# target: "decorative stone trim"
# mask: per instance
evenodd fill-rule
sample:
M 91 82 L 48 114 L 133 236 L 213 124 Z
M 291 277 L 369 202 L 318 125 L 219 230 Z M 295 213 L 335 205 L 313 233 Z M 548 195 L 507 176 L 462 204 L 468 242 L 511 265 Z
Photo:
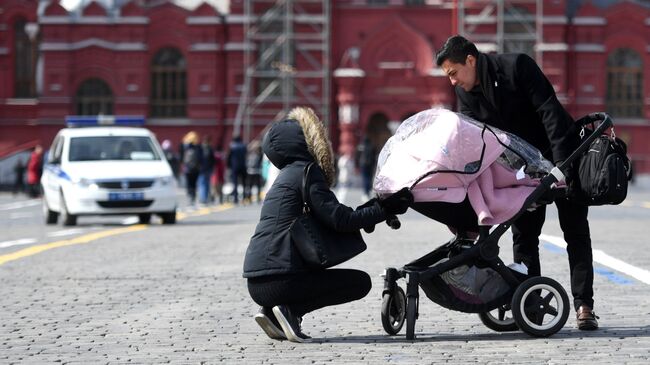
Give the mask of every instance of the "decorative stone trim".
M 44 52 L 49 51 L 70 51 L 77 50 L 93 46 L 95 46 L 115 51 L 146 51 L 147 47 L 145 43 L 138 42 L 126 43 L 128 42 L 118 43 L 112 42 L 96 38 L 92 38 L 72 43 L 60 42 L 51 42 L 41 43 L 40 50 Z

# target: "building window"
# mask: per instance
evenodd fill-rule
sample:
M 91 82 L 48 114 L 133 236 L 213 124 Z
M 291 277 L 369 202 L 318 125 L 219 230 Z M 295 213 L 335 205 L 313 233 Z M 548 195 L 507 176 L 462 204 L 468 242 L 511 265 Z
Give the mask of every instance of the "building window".
M 520 6 L 510 5 L 506 5 L 504 11 L 503 38 L 503 49 L 505 53 L 525 53 L 535 59 L 534 47 L 536 40 L 536 27 L 534 15 L 527 9 Z
M 27 23 L 24 19 L 20 19 L 14 23 L 14 35 L 15 57 L 14 61 L 15 68 L 14 95 L 18 98 L 31 98 L 36 97 L 35 78 L 36 50 L 35 46 L 36 40 L 36 34 L 33 34 L 34 42 L 30 38 L 27 32 Z
M 187 115 L 186 109 L 187 100 L 186 61 L 180 51 L 174 48 L 165 48 L 158 51 L 152 61 L 150 112 L 152 117 L 183 117 Z
M 113 115 L 113 95 L 111 90 L 107 83 L 100 79 L 96 78 L 92 78 L 84 81 L 79 88 L 76 94 L 75 101 L 77 115 Z
M 607 62 L 607 85 L 606 108 L 607 112 L 616 117 L 635 118 L 643 117 L 643 63 L 639 54 L 632 49 L 620 48 L 612 52 L 609 56 Z

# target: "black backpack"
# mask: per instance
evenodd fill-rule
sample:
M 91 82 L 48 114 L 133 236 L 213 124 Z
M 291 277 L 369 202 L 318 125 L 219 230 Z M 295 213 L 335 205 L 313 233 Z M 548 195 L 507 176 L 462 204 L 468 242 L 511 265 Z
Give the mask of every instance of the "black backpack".
M 572 200 L 591 206 L 620 204 L 626 198 L 628 183 L 632 175 L 631 163 L 627 155 L 627 146 L 623 141 L 615 136 L 612 128 L 611 135 L 603 134 L 594 139 L 590 144 L 588 149 L 581 155 L 574 168 L 577 168 L 576 181 L 571 183 L 573 192 Z M 583 140 L 594 132 L 584 127 L 580 134 Z
M 194 146 L 190 146 L 184 151 L 183 162 L 185 167 L 188 172 L 194 172 L 199 170 L 199 158 L 197 148 L 199 147 Z

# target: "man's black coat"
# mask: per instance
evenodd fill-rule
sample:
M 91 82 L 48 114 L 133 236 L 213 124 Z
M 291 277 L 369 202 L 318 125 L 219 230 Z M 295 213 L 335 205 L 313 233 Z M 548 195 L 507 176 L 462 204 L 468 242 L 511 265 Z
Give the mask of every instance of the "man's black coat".
M 479 53 L 476 68 L 480 84 L 468 92 L 459 87 L 455 88 L 459 98 L 460 112 L 480 121 L 512 133 L 521 137 L 539 149 L 545 157 L 557 163 L 566 159 L 577 146 L 579 141 L 574 121 L 559 102 L 552 86 L 533 59 L 524 54 L 491 55 Z

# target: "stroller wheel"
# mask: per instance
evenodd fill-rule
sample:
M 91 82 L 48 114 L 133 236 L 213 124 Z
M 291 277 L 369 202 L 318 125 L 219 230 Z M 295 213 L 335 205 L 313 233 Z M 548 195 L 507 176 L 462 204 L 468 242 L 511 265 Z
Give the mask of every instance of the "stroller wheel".
M 512 301 L 512 314 L 515 322 L 520 329 L 532 336 L 539 337 L 547 337 L 556 333 L 564 326 L 568 318 L 569 312 L 569 300 L 566 292 L 562 286 L 554 280 L 546 277 L 534 277 L 526 280 L 518 287 L 513 296 Z
M 478 315 L 482 323 L 487 327 L 497 332 L 505 332 L 516 331 L 519 329 L 510 311 L 510 307 L 506 305 L 502 305 L 492 311 L 480 313 Z
M 389 293 L 384 294 L 382 300 L 381 319 L 384 330 L 390 335 L 394 335 L 398 334 L 404 324 L 406 312 L 406 296 L 403 290 L 399 286 L 395 285 L 396 290 L 393 296 Z

